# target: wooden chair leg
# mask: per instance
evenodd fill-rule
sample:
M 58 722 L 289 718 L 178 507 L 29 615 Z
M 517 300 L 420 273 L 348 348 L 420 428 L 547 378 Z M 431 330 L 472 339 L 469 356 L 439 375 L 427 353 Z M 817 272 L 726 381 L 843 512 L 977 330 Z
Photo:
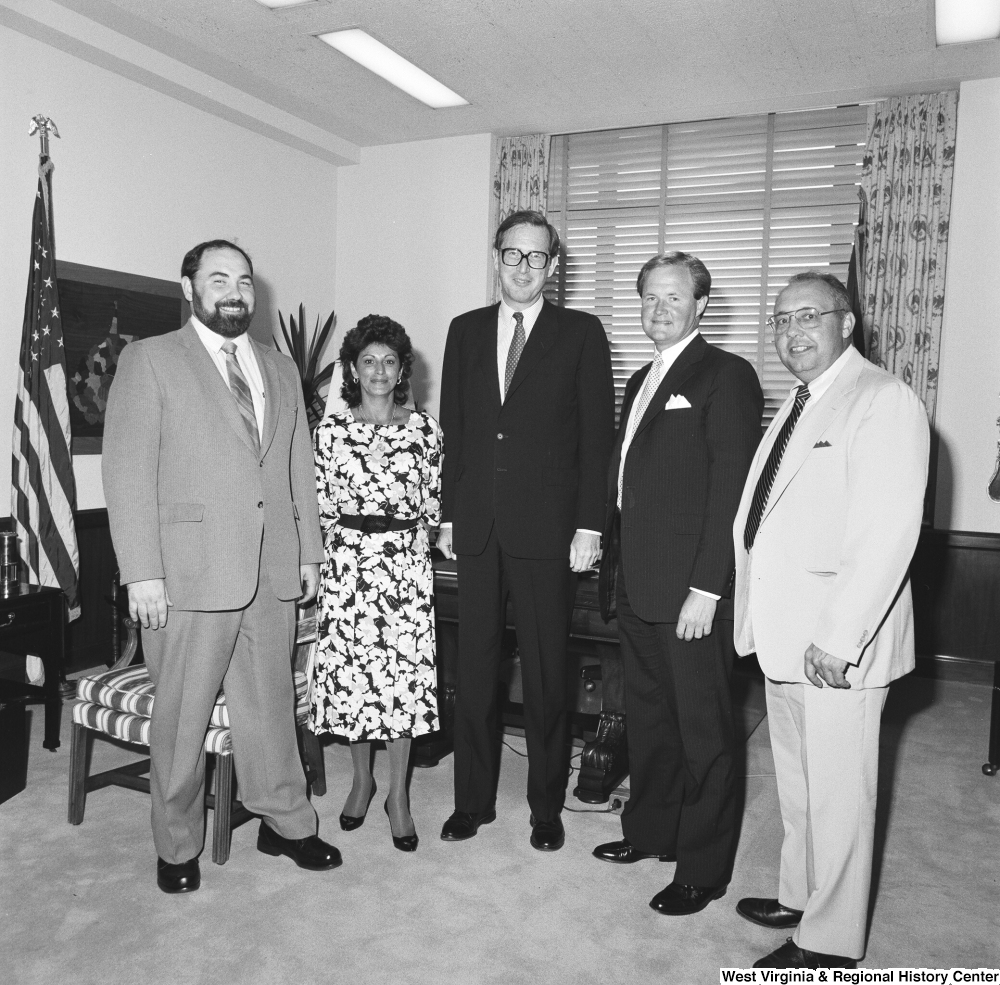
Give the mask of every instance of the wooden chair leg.
M 90 731 L 85 727 L 75 722 L 72 725 L 69 775 L 68 810 L 68 823 L 77 825 L 83 822 L 85 810 L 88 749 L 90 742 Z
M 213 862 L 220 865 L 224 864 L 229 860 L 232 834 L 231 820 L 232 816 L 233 781 L 234 772 L 232 752 L 216 754 L 215 766 L 213 836 Z
M 313 796 L 324 796 L 327 789 L 325 774 L 325 762 L 322 747 L 318 736 L 306 726 L 299 728 L 304 759 L 307 767 L 307 772 L 310 776 Z

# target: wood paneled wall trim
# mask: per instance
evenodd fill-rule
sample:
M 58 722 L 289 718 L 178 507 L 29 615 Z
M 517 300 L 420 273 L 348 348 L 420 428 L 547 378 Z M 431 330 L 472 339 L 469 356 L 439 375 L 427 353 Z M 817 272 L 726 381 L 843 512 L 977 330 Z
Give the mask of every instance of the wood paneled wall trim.
M 948 679 L 990 684 L 993 670 L 987 665 L 1000 658 L 1000 534 L 937 530 L 927 527 L 922 531 L 911 567 L 911 582 L 914 599 L 918 674 Z M 116 567 L 106 509 L 90 509 L 75 512 L 81 560 L 82 618 L 70 626 L 68 642 L 69 670 L 79 670 L 105 663 L 110 652 L 111 615 L 105 599 Z
M 990 533 L 936 530 L 926 527 L 921 535 L 910 570 L 914 604 L 917 653 L 923 657 L 949 657 L 953 661 L 939 661 L 942 671 L 957 672 L 960 665 L 954 661 L 993 662 L 1000 657 L 1000 535 Z

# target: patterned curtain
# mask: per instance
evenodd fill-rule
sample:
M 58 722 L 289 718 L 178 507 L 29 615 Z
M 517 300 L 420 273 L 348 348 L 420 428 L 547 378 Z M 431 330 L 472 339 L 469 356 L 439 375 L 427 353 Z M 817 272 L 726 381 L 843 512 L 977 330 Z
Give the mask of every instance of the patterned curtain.
M 549 136 L 543 134 L 498 138 L 493 174 L 493 190 L 489 234 L 490 245 L 501 221 L 514 211 L 529 209 L 545 212 L 547 200 Z M 491 302 L 499 300 L 499 280 L 494 270 L 492 277 Z
M 957 91 L 886 99 L 876 104 L 871 115 L 863 168 L 862 186 L 868 205 L 866 229 L 867 245 L 863 283 L 865 332 L 870 339 L 868 358 L 905 381 L 924 401 L 931 422 L 935 413 L 956 134 L 958 97 Z

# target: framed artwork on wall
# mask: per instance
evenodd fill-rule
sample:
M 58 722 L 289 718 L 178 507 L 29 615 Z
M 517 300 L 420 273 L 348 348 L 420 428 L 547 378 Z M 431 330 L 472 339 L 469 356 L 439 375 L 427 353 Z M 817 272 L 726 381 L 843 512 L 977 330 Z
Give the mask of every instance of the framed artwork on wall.
M 59 302 L 62 313 L 73 455 L 100 454 L 102 449 L 105 407 L 120 352 L 131 341 L 177 330 L 187 319 L 189 311 L 178 281 L 169 281 L 79 264 L 61 261 L 58 265 Z

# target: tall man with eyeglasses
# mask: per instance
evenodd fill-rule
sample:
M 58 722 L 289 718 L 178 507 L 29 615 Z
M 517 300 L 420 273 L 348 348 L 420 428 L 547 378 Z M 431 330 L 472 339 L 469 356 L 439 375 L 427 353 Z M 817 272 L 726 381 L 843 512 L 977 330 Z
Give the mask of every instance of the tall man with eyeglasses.
M 605 479 L 614 429 L 614 396 L 609 346 L 598 317 L 554 306 L 541 293 L 558 262 L 559 234 L 538 211 L 518 211 L 500 224 L 493 244 L 502 297 L 500 303 L 459 315 L 450 326 L 443 365 L 440 420 L 444 432 L 443 521 L 437 544 L 447 557 L 458 555 L 459 649 L 454 732 L 455 760 L 455 811 L 444 824 L 441 839 L 454 842 L 475 836 L 480 825 L 494 821 L 500 749 L 496 698 L 507 597 L 512 605 L 520 656 L 528 763 L 527 797 L 531 813 L 531 845 L 550 852 L 563 846 L 562 810 L 568 773 L 567 718 L 567 640 L 577 572 L 590 568 L 598 558 L 605 507 Z
M 880 719 L 890 682 L 914 668 L 914 630 L 908 568 L 919 535 L 928 465 L 929 437 L 925 408 L 907 385 L 864 359 L 852 346 L 853 317 L 846 289 L 833 275 L 811 272 L 795 276 L 777 298 L 770 324 L 779 359 L 800 381 L 765 433 L 748 478 L 733 529 L 736 556 L 735 637 L 739 654 L 756 653 L 766 678 L 768 720 L 784 834 L 777 898 L 742 898 L 736 910 L 748 920 L 771 929 L 797 928 L 787 942 L 759 961 L 755 967 L 808 968 L 853 967 L 864 954 L 875 817 Z
M 730 531 L 746 474 L 759 440 L 763 398 L 756 372 L 747 360 L 709 344 L 698 329 L 711 291 L 711 274 L 696 256 L 672 251 L 647 260 L 637 276 L 642 328 L 655 347 L 654 360 L 635 373 L 626 386 L 619 431 L 608 475 L 607 546 L 601 568 L 602 610 L 606 618 L 616 604 L 625 686 L 626 723 L 630 762 L 630 796 L 621 820 L 623 839 L 598 846 L 592 854 L 606 862 L 625 864 L 651 859 L 677 862 L 672 881 L 649 901 L 652 908 L 665 915 L 691 915 L 726 893 L 738 832 L 736 749 L 730 687 L 733 662 L 731 589 L 734 563 Z

